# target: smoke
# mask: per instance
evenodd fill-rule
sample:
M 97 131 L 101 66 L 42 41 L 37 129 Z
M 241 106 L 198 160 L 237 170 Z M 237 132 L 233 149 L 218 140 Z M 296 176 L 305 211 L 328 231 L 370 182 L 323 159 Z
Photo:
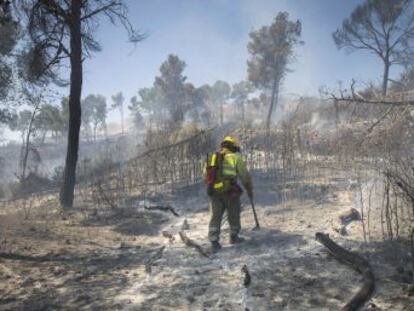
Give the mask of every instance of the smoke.
M 313 112 L 312 115 L 310 123 L 310 126 L 316 130 L 320 130 L 327 122 L 326 120 L 322 120 L 318 112 Z

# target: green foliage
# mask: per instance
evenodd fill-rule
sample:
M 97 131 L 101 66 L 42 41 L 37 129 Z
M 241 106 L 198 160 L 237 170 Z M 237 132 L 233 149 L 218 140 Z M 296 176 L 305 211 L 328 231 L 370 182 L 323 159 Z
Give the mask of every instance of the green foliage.
M 10 2 L 6 1 L 0 3 L 0 102 L 5 99 L 8 95 L 12 86 L 13 79 L 12 78 L 13 72 L 12 70 L 13 62 L 10 55 L 15 48 L 20 34 L 20 27 L 19 22 L 15 21 L 11 13 Z M 5 108 L 0 108 L 0 123 L 7 123 L 10 119 L 10 113 L 6 106 Z
M 224 81 L 218 80 L 213 85 L 210 90 L 210 97 L 213 102 L 217 104 L 224 102 L 226 102 L 230 97 L 231 92 L 231 88 L 229 84 L 228 83 Z
M 32 116 L 32 112 L 28 110 L 22 110 L 10 120 L 9 125 L 8 123 L 9 127 L 12 131 L 18 131 L 22 133 L 23 136 L 24 134 L 28 128 Z
M 218 80 L 211 86 L 207 84 L 200 87 L 204 95 L 206 103 L 208 102 L 210 106 L 209 110 L 209 119 L 214 113 L 216 119 L 220 120 L 220 124 L 224 123 L 223 122 L 223 108 L 226 103 L 230 99 L 231 89 L 230 85 L 224 81 Z
M 1 58 L 0 61 L 0 100 L 6 98 L 9 92 L 9 89 L 12 82 L 12 70 L 10 66 L 6 63 L 1 61 Z
M 245 121 L 245 104 L 248 103 L 249 95 L 251 93 L 255 90 L 253 86 L 250 82 L 246 81 L 242 81 L 233 85 L 232 90 L 231 97 L 234 101 L 234 102 L 239 108 L 241 113 L 241 117 L 242 121 Z
M 144 88 L 140 89 L 138 93 L 141 99 L 141 101 L 137 102 L 137 106 L 143 111 L 147 113 L 151 113 L 153 114 L 161 108 L 159 102 L 160 102 L 159 97 L 160 99 L 159 89 L 155 88 L 157 87 L 154 87 L 150 88 Z
M 247 81 L 241 81 L 241 82 L 234 84 L 232 88 L 231 98 L 234 99 L 234 100 L 236 104 L 245 103 L 248 99 L 249 94 L 253 92 L 254 88 L 252 84 Z
M 82 117 L 82 123 L 86 131 L 90 131 L 92 127 L 94 138 L 96 139 L 97 130 L 100 125 L 101 129 L 106 127 L 107 110 L 107 105 L 105 96 L 99 95 L 95 95 L 91 94 L 82 100 L 82 110 L 83 108 Z
M 55 136 L 57 136 L 59 132 L 63 132 L 64 126 L 64 121 L 62 117 L 61 112 L 59 108 L 50 104 L 46 104 L 41 107 L 34 121 L 34 125 L 36 130 L 44 133 L 44 137 L 49 131 Z
M 292 59 L 294 54 L 294 47 L 304 43 L 300 40 L 302 29 L 301 21 L 290 21 L 288 12 L 279 12 L 270 26 L 264 26 L 258 30 L 253 31 L 249 34 L 250 38 L 248 45 L 248 50 L 252 57 L 248 62 L 248 80 L 257 88 L 271 92 L 269 109 L 266 121 L 266 128 L 269 130 L 273 111 L 278 102 L 280 86 L 286 74 L 289 70 L 288 65 Z
M 350 51 L 362 49 L 372 50 L 382 58 L 386 57 L 386 53 L 391 53 L 391 57 L 394 61 L 398 61 L 397 57 L 402 54 L 405 44 L 414 38 L 414 27 L 413 4 L 411 0 L 367 0 L 354 9 L 349 18 L 344 20 L 341 28 L 337 29 L 333 34 L 333 38 L 338 48 L 346 48 Z
M 218 81 L 213 88 L 207 85 L 197 88 L 192 84 L 186 82 L 187 78 L 184 74 L 184 70 L 186 66 L 185 62 L 175 55 L 169 55 L 167 59 L 160 67 L 160 75 L 156 77 L 153 87 L 140 89 L 137 96 L 132 97 L 128 107 L 134 117 L 134 124 L 139 128 L 144 123 L 144 117 L 148 118 L 150 131 L 175 131 L 183 126 L 185 120 L 201 125 L 208 126 L 211 124 L 211 112 L 207 103 L 213 100 L 218 101 L 224 98 L 228 99 L 230 92 L 230 87 L 225 81 Z
M 140 103 L 138 100 L 137 96 L 133 96 L 130 100 L 130 104 L 128 107 L 128 108 L 131 112 L 133 115 L 133 121 L 136 128 L 138 129 L 143 125 L 144 119 L 141 113 Z
M 342 26 L 333 33 L 333 39 L 339 50 L 343 48 L 350 52 L 361 50 L 367 50 L 380 58 L 384 64 L 384 69 L 382 90 L 382 94 L 386 96 L 389 78 L 389 68 L 394 64 L 403 65 L 411 64 L 414 60 L 414 5 L 412 0 L 365 0 L 363 3 L 357 6 L 348 18 L 343 21 Z
M 206 126 L 209 126 L 211 122 L 211 113 L 206 104 L 208 98 L 208 94 L 205 88 L 198 88 L 194 87 L 191 83 L 186 83 L 185 86 L 186 104 L 186 108 L 187 114 L 191 121 L 195 123 L 200 123 Z
M 264 26 L 258 30 L 253 31 L 249 34 L 250 38 L 248 45 L 248 50 L 252 57 L 248 62 L 248 79 L 257 87 L 263 89 L 271 89 L 283 79 L 288 70 L 287 66 L 293 55 L 293 48 L 304 43 L 300 40 L 302 29 L 301 21 L 290 21 L 288 12 L 280 12 L 275 18 L 273 23 L 269 26 Z
M 111 106 L 112 109 L 116 109 L 114 108 L 120 109 L 123 105 L 124 101 L 124 97 L 122 93 L 123 92 L 118 92 L 118 93 L 110 97 L 112 98 L 113 104 Z
M 49 69 L 51 60 L 48 57 L 43 47 L 43 44 L 39 43 L 35 44 L 29 43 L 27 47 L 18 55 L 18 64 L 19 76 L 25 81 L 30 84 L 34 85 L 43 86 L 48 84 L 52 81 L 58 84 L 62 83 L 57 79 L 57 73 L 54 71 Z
M 18 22 L 14 20 L 11 11 L 10 6 L 8 6 L 4 3 L 0 3 L 0 39 L 1 37 L 0 46 L 0 55 L 6 56 L 12 52 L 18 40 L 20 32 L 20 26 Z
M 149 88 L 143 88 L 138 91 L 139 99 L 136 95 L 130 99 L 130 104 L 128 108 L 133 115 L 134 120 L 134 124 L 138 129 L 143 125 L 144 119 L 144 115 L 148 116 L 150 125 L 150 129 L 155 122 L 157 126 L 162 124 L 163 114 L 164 108 L 162 104 L 160 91 L 156 86 Z
M 185 86 L 184 84 L 187 78 L 182 74 L 186 66 L 184 61 L 180 60 L 178 56 L 170 54 L 165 62 L 161 65 L 160 70 L 161 76 L 156 77 L 154 86 L 159 90 L 160 100 L 169 113 L 170 114 L 171 122 L 170 126 L 175 127 L 179 127 L 182 123 L 184 121 L 185 111 L 184 105 L 186 97 L 185 92 Z

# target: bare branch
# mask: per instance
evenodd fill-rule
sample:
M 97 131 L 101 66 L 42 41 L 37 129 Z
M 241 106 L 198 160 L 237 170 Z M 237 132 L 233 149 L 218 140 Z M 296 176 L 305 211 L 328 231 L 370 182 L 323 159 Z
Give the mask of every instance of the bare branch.
M 82 21 L 93 17 L 96 15 L 97 15 L 102 12 L 105 12 L 115 7 L 120 7 L 123 5 L 119 2 L 112 2 L 99 8 L 81 17 L 81 19 Z M 114 12 L 116 11 L 111 11 Z
M 378 105 L 380 104 L 384 105 L 399 106 L 414 106 L 414 100 L 395 101 L 387 100 L 371 100 L 363 99 L 358 97 L 354 97 L 348 96 L 350 97 L 339 97 L 333 96 L 332 100 L 333 99 L 339 102 L 357 103 L 366 104 L 374 104 Z
M 52 14 L 60 16 L 66 20 L 68 20 L 68 13 L 54 0 L 39 0 L 39 3 L 43 5 L 42 7 L 48 10 Z

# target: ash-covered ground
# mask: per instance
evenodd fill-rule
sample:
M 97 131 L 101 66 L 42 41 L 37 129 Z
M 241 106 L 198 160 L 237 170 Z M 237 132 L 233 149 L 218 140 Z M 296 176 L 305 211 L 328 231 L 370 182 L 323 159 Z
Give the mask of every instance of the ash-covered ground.
M 361 286 L 361 275 L 332 258 L 314 238 L 314 233 L 320 231 L 329 233 L 331 238 L 346 248 L 363 254 L 372 264 L 376 277 L 376 291 L 364 310 L 414 310 L 414 298 L 407 290 L 410 275 L 408 254 L 394 244 L 383 242 L 363 243 L 361 221 L 354 221 L 347 226 L 347 236 L 342 236 L 338 231 L 339 216 L 357 204 L 357 192 L 345 174 L 328 178 L 303 180 L 292 187 L 286 182 L 255 176 L 256 206 L 262 229 L 255 232 L 253 216 L 247 200 L 243 199 L 242 234 L 248 241 L 238 245 L 229 245 L 227 223 L 223 224 L 222 251 L 207 258 L 199 254 L 195 249 L 185 246 L 178 233 L 183 230 L 187 236 L 207 250 L 209 245 L 206 238 L 208 221 L 207 200 L 203 187 L 184 188 L 173 193 L 155 192 L 143 199 L 139 194 L 132 201 L 132 206 L 98 210 L 86 206 L 79 206 L 71 213 L 62 214 L 54 204 L 42 203 L 28 214 L 13 207 L 11 203 L 2 207 L 0 270 L 0 310 L 223 310 L 339 310 Z M 169 212 L 144 210 L 143 205 L 172 205 L 179 214 L 178 218 Z M 246 265 L 252 279 L 248 288 L 243 285 L 245 275 L 241 270 Z M 152 260 L 150 270 L 147 263 Z

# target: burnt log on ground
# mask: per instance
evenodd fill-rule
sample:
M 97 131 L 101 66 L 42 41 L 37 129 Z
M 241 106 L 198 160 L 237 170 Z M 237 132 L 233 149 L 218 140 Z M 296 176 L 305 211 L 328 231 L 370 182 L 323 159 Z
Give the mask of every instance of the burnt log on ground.
M 187 235 L 182 231 L 179 232 L 180 237 L 184 244 L 188 247 L 193 248 L 201 255 L 207 258 L 210 258 L 209 254 L 203 249 L 204 248 L 189 238 L 188 239 Z
M 175 217 L 179 217 L 180 216 L 175 210 L 172 206 L 166 205 L 168 206 L 162 206 L 156 205 L 158 206 L 144 206 L 144 209 L 149 210 L 158 210 L 164 212 L 171 212 Z
M 241 270 L 244 276 L 243 283 L 244 287 L 246 287 L 246 288 L 250 286 L 251 282 L 251 276 L 249 271 L 247 265 L 243 265 L 242 269 Z
M 315 234 L 315 239 L 323 245 L 325 246 L 328 251 L 335 259 L 344 264 L 352 268 L 358 272 L 363 276 L 363 284 L 359 290 L 352 298 L 342 309 L 342 311 L 355 311 L 362 307 L 365 303 L 371 296 L 374 290 L 375 286 L 375 279 L 370 265 L 368 261 L 361 256 L 355 253 L 353 253 L 345 249 L 331 240 L 327 234 L 321 233 L 319 232 Z

